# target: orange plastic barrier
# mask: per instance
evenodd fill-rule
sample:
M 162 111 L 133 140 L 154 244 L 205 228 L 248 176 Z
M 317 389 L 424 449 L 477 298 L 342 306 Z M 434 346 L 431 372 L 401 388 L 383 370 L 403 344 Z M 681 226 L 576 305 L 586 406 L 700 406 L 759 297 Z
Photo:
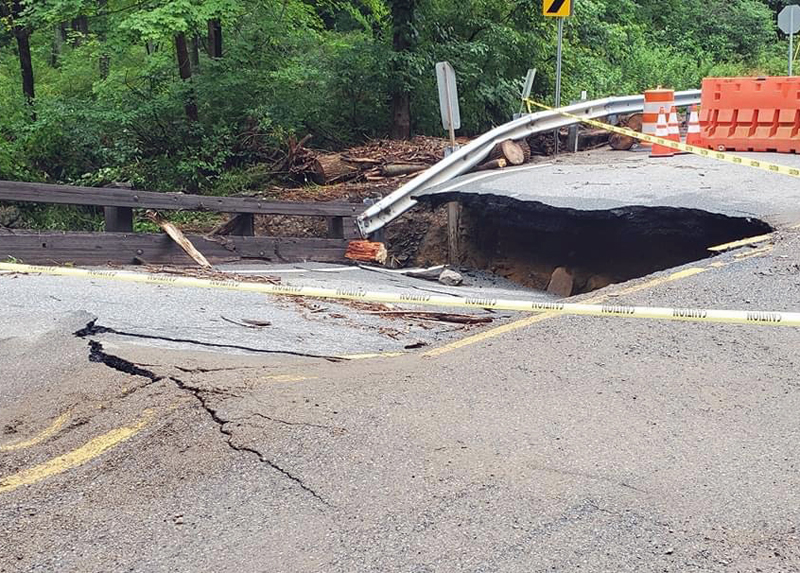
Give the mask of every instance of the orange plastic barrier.
M 741 77 L 737 78 L 707 78 L 703 80 L 700 116 L 702 146 L 721 151 L 729 150 L 742 151 L 769 151 L 787 153 L 797 153 L 800 149 L 800 77 L 769 77 L 763 78 Z

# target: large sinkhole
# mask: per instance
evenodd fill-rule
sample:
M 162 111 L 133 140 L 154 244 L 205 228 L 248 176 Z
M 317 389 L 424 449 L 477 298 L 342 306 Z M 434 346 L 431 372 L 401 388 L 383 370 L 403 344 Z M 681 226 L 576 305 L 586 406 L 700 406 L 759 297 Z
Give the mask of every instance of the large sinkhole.
M 536 201 L 525 201 L 505 196 L 451 192 L 419 197 L 420 209 L 401 223 L 397 230 L 389 235 L 390 249 L 401 264 L 439 264 L 448 262 L 447 202 L 457 202 L 460 206 L 457 260 L 452 262 L 461 267 L 486 270 L 528 287 L 553 292 L 562 296 L 578 294 L 712 256 L 709 247 L 770 232 L 771 228 L 767 223 L 753 218 L 727 216 L 694 209 L 634 206 L 605 210 L 581 210 L 552 207 Z

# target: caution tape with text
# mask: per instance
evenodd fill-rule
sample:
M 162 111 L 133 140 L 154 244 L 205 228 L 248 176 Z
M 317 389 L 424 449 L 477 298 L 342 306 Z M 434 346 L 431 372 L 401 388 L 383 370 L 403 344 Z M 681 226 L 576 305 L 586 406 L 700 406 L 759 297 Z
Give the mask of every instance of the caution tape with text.
M 800 312 L 779 312 L 645 307 L 618 305 L 595 305 L 576 303 L 546 302 L 487 298 L 470 298 L 410 293 L 371 292 L 356 288 L 344 288 L 336 289 L 217 280 L 109 270 L 92 270 L 69 267 L 40 266 L 11 263 L 0 263 L 0 270 L 22 273 L 32 273 L 92 279 L 104 279 L 137 283 L 184 287 L 222 289 L 276 295 L 376 302 L 381 303 L 401 303 L 445 307 L 479 308 L 528 312 L 545 312 L 559 314 L 673 320 L 698 322 L 752 324 L 774 326 L 800 326 Z
M 664 146 L 673 149 L 734 164 L 741 165 L 766 171 L 800 178 L 800 168 L 791 167 L 749 158 L 724 152 L 714 151 L 708 149 L 649 135 L 626 128 L 618 127 L 595 120 L 582 117 L 542 104 L 530 99 L 525 99 L 529 113 L 532 106 L 555 111 L 562 115 L 607 131 L 635 138 L 639 140 Z

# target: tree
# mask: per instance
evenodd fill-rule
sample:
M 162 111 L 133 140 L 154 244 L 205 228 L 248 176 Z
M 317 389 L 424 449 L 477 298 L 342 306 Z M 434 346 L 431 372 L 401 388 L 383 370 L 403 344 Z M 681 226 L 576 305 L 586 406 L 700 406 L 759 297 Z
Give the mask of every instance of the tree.
M 17 42 L 18 54 L 22 80 L 23 93 L 28 104 L 32 107 L 35 99 L 35 89 L 33 68 L 30 45 L 31 29 L 25 21 L 24 12 L 26 7 L 21 0 L 0 0 L 0 18 L 11 31 Z M 36 119 L 35 111 L 31 111 L 32 119 Z
M 408 59 L 416 44 L 417 34 L 414 23 L 416 7 L 416 0 L 390 0 L 392 24 L 392 47 L 394 52 L 393 79 L 391 93 L 391 114 L 392 118 L 391 137 L 395 139 L 408 139 L 411 134 L 410 90 L 407 79 L 408 67 Z

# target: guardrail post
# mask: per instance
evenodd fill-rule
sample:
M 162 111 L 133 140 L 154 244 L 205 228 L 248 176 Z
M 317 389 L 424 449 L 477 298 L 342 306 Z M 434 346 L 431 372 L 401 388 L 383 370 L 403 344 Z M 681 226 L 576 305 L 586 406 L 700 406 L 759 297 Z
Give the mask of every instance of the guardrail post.
M 124 207 L 104 207 L 105 229 L 106 232 L 133 232 L 133 209 Z
M 460 256 L 459 249 L 459 233 L 461 210 L 460 205 L 457 201 L 447 202 L 448 212 L 448 262 L 452 265 L 458 265 Z
M 326 217 L 328 229 L 326 237 L 333 239 L 344 239 L 344 217 Z
M 568 137 L 567 148 L 570 152 L 575 153 L 578 151 L 579 137 L 579 124 L 575 124 L 569 127 Z M 573 100 L 569 103 L 572 105 L 575 104 L 580 103 L 587 100 L 587 91 L 582 91 L 580 100 Z
M 231 235 L 240 236 L 254 236 L 254 214 L 250 213 L 240 213 L 235 218 L 235 222 L 230 232 Z

